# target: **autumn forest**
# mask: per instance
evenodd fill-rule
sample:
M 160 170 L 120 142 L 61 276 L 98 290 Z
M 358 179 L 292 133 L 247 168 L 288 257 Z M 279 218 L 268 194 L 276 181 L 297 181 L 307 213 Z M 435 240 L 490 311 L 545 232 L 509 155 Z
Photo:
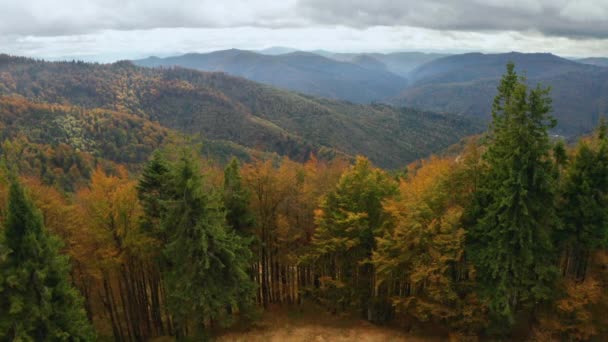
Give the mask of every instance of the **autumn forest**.
M 604 340 L 608 338 L 608 167 L 608 124 L 600 119 L 594 132 L 575 141 L 564 141 L 549 134 L 555 124 L 550 88 L 529 85 L 510 62 L 496 89 L 490 125 L 480 134 L 479 123 L 436 114 L 394 110 L 380 105 L 361 106 L 309 98 L 222 76 L 175 69 L 152 71 L 122 63 L 110 67 L 73 63 L 55 64 L 5 57 L 0 72 L 0 156 L 0 341 L 142 341 L 165 336 L 183 340 L 213 339 L 217 332 L 232 326 L 253 324 L 264 311 L 277 306 L 297 307 L 309 302 L 334 315 L 347 313 L 376 324 L 455 341 L 498 340 Z M 324 125 L 339 125 L 344 132 L 317 136 L 318 128 L 302 121 L 303 113 L 313 111 Z M 409 140 L 391 130 L 396 117 L 399 124 L 421 135 Z M 210 117 L 162 116 L 163 112 L 188 113 L 211 107 Z M 432 134 L 444 128 L 451 127 L 453 133 Z M 206 127 L 203 135 L 193 134 L 197 127 Z M 383 153 L 365 153 L 386 145 Z M 279 112 L 291 112 L 287 119 L 278 117 Z

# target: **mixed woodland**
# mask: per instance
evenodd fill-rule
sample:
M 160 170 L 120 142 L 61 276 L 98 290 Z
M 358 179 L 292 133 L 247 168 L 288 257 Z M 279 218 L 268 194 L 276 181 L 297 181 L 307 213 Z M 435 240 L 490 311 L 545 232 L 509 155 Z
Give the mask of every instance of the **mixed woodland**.
M 227 133 L 239 137 L 239 148 L 226 144 L 210 153 L 205 139 L 180 135 L 173 128 L 201 124 L 194 118 L 162 115 L 166 111 L 190 112 L 198 102 L 163 94 L 176 90 L 211 93 L 213 88 L 193 87 L 203 77 L 222 77 L 193 72 L 189 82 L 171 77 L 186 70 L 146 71 L 130 65 L 113 65 L 132 75 L 170 78 L 147 86 L 124 86 L 134 93 L 114 92 L 103 84 L 88 83 L 92 90 L 83 90 L 74 73 L 66 73 L 60 87 L 44 76 L 49 65 L 32 61 L 11 62 L 0 75 L 8 95 L 0 99 L 2 133 L 0 187 L 0 340 L 35 341 L 148 340 L 165 335 L 182 340 L 212 339 L 217 329 L 254 322 L 261 312 L 275 305 L 296 307 L 311 302 L 336 315 L 347 313 L 378 324 L 457 341 L 496 340 L 608 340 L 608 185 L 608 124 L 600 120 L 594 133 L 568 144 L 549 135 L 555 124 L 550 89 L 529 86 L 510 63 L 498 84 L 492 107 L 492 121 L 486 132 L 470 137 L 450 151 L 397 164 L 406 157 L 382 157 L 383 168 L 356 152 L 347 139 L 331 151 L 332 141 L 303 128 L 302 115 L 284 121 L 265 107 L 266 122 L 243 116 L 269 129 L 254 132 L 278 133 L 277 140 L 262 140 L 273 135 L 251 135 L 266 143 L 278 143 L 262 150 L 225 124 L 214 139 Z M 391 111 L 384 119 L 360 114 L 370 107 L 340 104 L 360 110 L 344 121 L 353 127 L 363 123 L 381 132 L 390 131 L 396 110 L 378 104 L 376 113 Z M 420 121 L 421 127 L 444 125 L 472 133 L 476 131 L 463 120 L 427 113 L 431 121 Z M 89 74 L 105 71 L 110 75 L 109 67 L 83 64 Z M 457 133 L 433 130 L 428 139 Z M 314 99 L 328 109 L 340 103 Z M 214 98 L 218 107 L 227 101 L 219 92 Z M 289 135 L 283 126 L 303 135 Z M 306 105 L 305 97 L 290 94 Z M 70 69 L 65 63 L 49 67 Z M 242 103 L 257 99 L 243 95 Z M 232 89 L 233 94 L 254 90 Z

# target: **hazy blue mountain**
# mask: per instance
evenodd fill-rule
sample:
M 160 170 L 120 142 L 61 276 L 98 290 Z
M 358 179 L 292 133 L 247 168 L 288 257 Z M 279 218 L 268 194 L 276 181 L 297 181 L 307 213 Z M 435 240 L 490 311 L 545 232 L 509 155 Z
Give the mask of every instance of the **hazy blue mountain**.
M 532 54 L 517 53 L 491 54 L 471 53 L 445 57 L 430 62 L 419 67 L 411 73 L 412 83 L 403 93 L 389 101 L 390 103 L 441 112 L 446 112 L 489 119 L 492 100 L 496 92 L 497 82 L 505 70 L 505 64 L 510 61 L 514 62 L 519 73 L 526 76 L 529 84 L 534 85 L 538 83 L 552 87 L 552 96 L 554 100 L 554 115 L 558 120 L 557 134 L 575 135 L 587 132 L 597 124 L 598 117 L 608 114 L 608 69 L 580 63 L 549 54 L 538 53 Z
M 317 50 L 312 52 L 336 60 L 347 62 L 350 62 L 364 66 L 369 65 L 371 59 L 377 61 L 376 64 L 380 63 L 385 66 L 385 69 L 404 78 L 409 78 L 410 72 L 424 64 L 440 58 L 448 56 L 447 54 L 412 52 L 378 53 L 334 53 L 323 50 Z M 360 61 L 364 61 L 361 65 Z
M 608 57 L 590 57 L 592 58 L 587 58 L 579 59 L 575 60 L 581 63 L 599 66 L 604 67 L 608 67 Z
M 257 50 L 256 52 L 267 55 L 278 55 L 296 52 L 299 50 L 293 48 L 281 46 L 272 46 L 274 47 L 264 48 L 266 49 Z
M 370 68 L 369 63 L 364 66 L 355 63 L 339 61 L 308 52 L 295 52 L 277 55 L 266 55 L 249 51 L 233 49 L 202 54 L 192 53 L 174 57 L 162 58 L 153 57 L 134 61 L 137 65 L 149 67 L 162 67 L 177 66 L 205 71 L 220 71 L 270 85 L 311 95 L 329 98 L 346 100 L 358 103 L 368 103 L 396 95 L 407 86 L 407 81 L 403 78 L 382 68 Z

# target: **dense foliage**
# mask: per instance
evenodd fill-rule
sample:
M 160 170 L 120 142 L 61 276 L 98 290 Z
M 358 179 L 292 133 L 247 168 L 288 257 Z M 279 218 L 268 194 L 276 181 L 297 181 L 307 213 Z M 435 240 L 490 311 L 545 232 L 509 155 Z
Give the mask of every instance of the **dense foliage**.
M 451 340 L 604 340 L 608 338 L 608 146 L 608 127 L 603 123 L 574 147 L 549 139 L 548 130 L 555 124 L 550 115 L 551 103 L 548 89 L 528 87 L 509 64 L 494 102 L 493 121 L 488 132 L 443 157 L 434 156 L 412 163 L 398 172 L 385 172 L 363 157 L 325 160 L 312 156 L 304 164 L 285 158 L 256 159 L 248 162 L 233 160 L 223 168 L 198 156 L 199 150 L 166 146 L 153 153 L 143 167 L 129 168 L 70 147 L 66 142 L 46 145 L 27 130 L 4 144 L 2 151 L 8 168 L 20 170 L 24 190 L 3 172 L 0 176 L 0 215 L 3 223 L 0 244 L 0 338 L 17 334 L 26 339 L 88 340 L 94 338 L 88 322 L 92 322 L 99 337 L 123 341 L 147 340 L 162 336 L 199 339 L 212 335 L 216 327 L 253 319 L 257 311 L 275 305 L 299 305 L 311 301 L 336 314 L 350 313 L 379 324 L 388 323 Z
M 0 319 L 0 339 L 14 341 L 41 341 L 45 340 L 60 341 L 74 340 L 83 341 L 90 341 L 96 338 L 85 312 L 81 296 L 69 281 L 70 269 L 68 259 L 59 253 L 60 243 L 56 237 L 50 235 L 44 228 L 41 216 L 18 182 L 13 180 L 10 185 L 7 214 L 4 225 L 0 255 Z
M 75 62 L 46 62 L 0 55 L 0 96 L 10 96 L 9 103 L 0 107 L 0 136 L 30 129 L 29 136 L 34 141 L 74 143 L 73 147 L 103 153 L 104 158 L 126 163 L 142 159 L 142 153 L 159 145 L 169 129 L 212 141 L 210 152 L 224 157 L 239 154 L 250 154 L 250 149 L 279 154 L 301 162 L 307 160 L 312 153 L 324 159 L 340 156 L 365 155 L 383 167 L 397 167 L 446 147 L 463 137 L 482 130 L 478 123 L 461 117 L 379 105 L 356 105 L 352 103 L 315 98 L 278 89 L 219 73 L 207 73 L 178 68 L 154 69 L 138 67 L 127 61 L 104 65 Z M 32 127 L 32 121 L 40 118 L 45 124 L 39 127 Z M 28 100 L 14 99 L 15 95 Z

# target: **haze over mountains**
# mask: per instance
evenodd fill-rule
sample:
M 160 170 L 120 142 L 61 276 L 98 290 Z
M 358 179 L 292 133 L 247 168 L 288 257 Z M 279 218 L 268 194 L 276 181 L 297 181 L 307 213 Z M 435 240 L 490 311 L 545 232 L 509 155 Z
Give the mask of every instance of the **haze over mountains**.
M 266 55 L 248 51 L 232 49 L 204 54 L 187 54 L 182 56 L 163 58 L 152 57 L 147 59 L 135 61 L 137 65 L 150 67 L 163 66 L 178 66 L 206 71 L 220 71 L 290 90 L 301 92 L 311 95 L 337 99 L 342 99 L 358 103 L 368 103 L 383 97 L 397 95 L 399 90 L 406 86 L 406 80 L 401 77 L 386 70 L 369 68 L 358 64 L 339 61 L 308 52 L 294 52 L 277 55 Z
M 455 55 L 430 54 L 411 52 L 383 54 L 379 53 L 335 53 L 323 50 L 300 52 L 286 47 L 276 47 L 257 52 L 238 50 L 229 50 L 203 54 L 194 54 L 165 58 L 150 58 L 134 61 L 137 65 L 153 67 L 178 66 L 210 71 L 221 71 L 278 87 L 296 91 L 311 95 L 360 103 L 380 102 L 432 111 L 479 118 L 486 120 L 490 117 L 491 101 L 495 94 L 497 82 L 508 61 L 513 61 L 521 74 L 526 76 L 530 84 L 540 83 L 553 89 L 555 116 L 559 121 L 555 133 L 570 136 L 586 133 L 597 124 L 598 118 L 608 113 L 608 69 L 604 58 L 571 60 L 546 53 L 511 53 L 493 54 L 471 53 Z
M 153 57 L 136 61 L 102 65 L 77 62 L 46 62 L 2 55 L 0 61 L 0 119 L 4 136 L 26 135 L 33 140 L 67 143 L 117 161 L 128 163 L 142 161 L 152 148 L 180 134 L 197 135 L 206 142 L 207 152 L 215 156 L 237 155 L 246 158 L 262 153 L 274 153 L 303 161 L 312 153 L 321 157 L 366 155 L 381 167 L 395 168 L 413 160 L 441 150 L 465 136 L 479 132 L 490 115 L 491 102 L 496 92 L 496 85 L 508 61 L 514 61 L 517 69 L 532 84 L 538 83 L 552 87 L 554 114 L 559 123 L 554 133 L 570 136 L 585 134 L 608 112 L 608 68 L 601 66 L 602 59 L 569 60 L 550 54 L 525 54 L 521 53 L 444 55 L 417 53 L 334 53 L 326 51 L 304 52 L 277 48 L 259 52 L 232 49 L 205 54 L 190 54 L 167 58 Z M 104 118 L 98 129 L 111 130 L 116 139 L 110 146 L 97 140 L 100 133 L 91 128 L 91 122 L 100 112 Z M 52 116 L 44 111 L 47 105 L 59 105 Z M 119 132 L 114 127 L 125 121 L 130 123 Z M 78 125 L 89 127 L 75 133 Z M 37 129 L 35 117 L 42 121 Z M 121 144 L 132 146 L 125 150 Z
M 451 56 L 433 61 L 416 69 L 410 76 L 413 83 L 398 96 L 389 100 L 392 104 L 463 115 L 489 119 L 492 100 L 496 92 L 496 86 L 506 63 L 510 60 L 514 62 L 519 73 L 527 77 L 527 82 L 532 85 L 541 84 L 552 88 L 554 115 L 558 120 L 558 125 L 555 131 L 560 134 L 571 136 L 588 132 L 597 124 L 599 117 L 608 114 L 608 68 L 579 63 L 550 54 L 524 54 L 520 53 L 494 54 L 471 53 Z
M 127 61 L 102 65 L 79 62 L 50 62 L 0 55 L 0 134 L 7 136 L 19 133 L 38 143 L 64 143 L 76 146 L 95 155 L 125 162 L 141 162 L 150 149 L 161 144 L 165 138 L 183 133 L 202 137 L 215 155 L 246 155 L 271 152 L 301 161 L 306 159 L 313 153 L 321 157 L 366 155 L 378 165 L 389 168 L 401 167 L 409 162 L 445 148 L 467 135 L 477 133 L 483 128 L 478 122 L 461 117 L 408 109 L 399 109 L 382 104 L 363 105 L 302 95 L 221 73 L 211 73 L 179 68 L 157 69 L 138 67 Z M 111 136 L 112 146 L 107 148 L 95 138 L 102 135 Z M 125 145 L 132 145 L 132 150 L 121 150 Z

